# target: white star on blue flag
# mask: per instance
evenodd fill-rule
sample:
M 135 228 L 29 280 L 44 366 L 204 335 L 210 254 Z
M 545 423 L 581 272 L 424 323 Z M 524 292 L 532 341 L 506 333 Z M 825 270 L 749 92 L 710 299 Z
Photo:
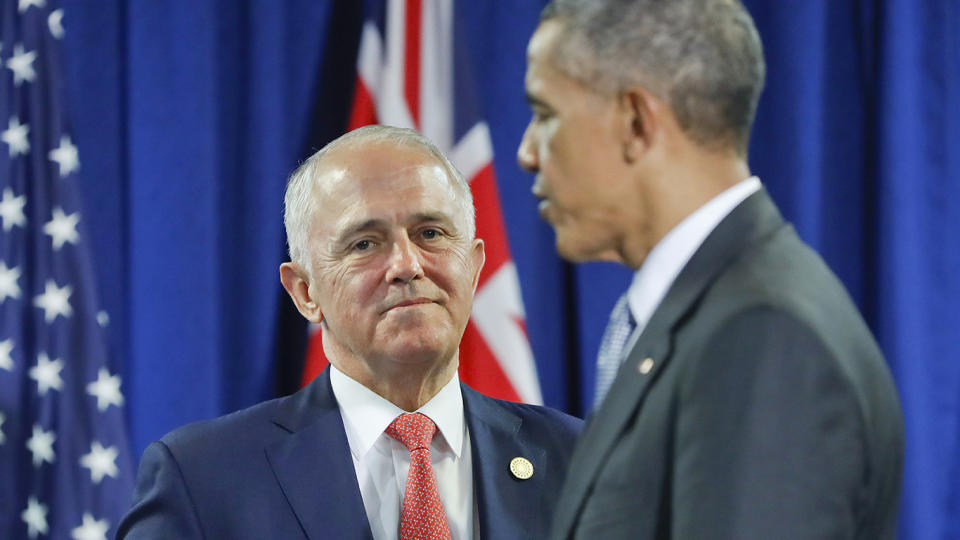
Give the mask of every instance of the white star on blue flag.
M 83 203 L 78 193 L 83 143 L 71 132 L 63 92 L 69 90 L 62 76 L 61 45 L 63 13 L 55 0 L 0 0 L 0 259 L 0 463 L 4 464 L 0 479 L 0 538 L 71 538 L 88 540 L 115 537 L 117 524 L 129 505 L 134 473 L 125 424 L 121 374 L 114 359 L 109 356 L 98 315 L 102 310 L 95 295 L 93 268 L 84 238 Z

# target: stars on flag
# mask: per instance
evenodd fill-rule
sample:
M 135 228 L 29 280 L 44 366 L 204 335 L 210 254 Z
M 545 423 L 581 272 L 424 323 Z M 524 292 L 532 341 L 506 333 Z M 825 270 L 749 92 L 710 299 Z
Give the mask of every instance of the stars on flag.
M 24 155 L 28 153 L 30 149 L 30 145 L 27 137 L 30 127 L 26 124 L 20 124 L 18 116 L 12 116 L 8 122 L 8 128 L 0 134 L 0 139 L 9 146 L 9 155 L 12 157 L 19 155 Z
M 76 229 L 79 219 L 79 212 L 67 215 L 63 211 L 59 206 L 52 209 L 52 217 L 50 221 L 44 224 L 42 231 L 51 237 L 52 244 L 54 251 L 58 251 L 65 243 L 76 244 L 78 239 L 78 233 Z
M 109 524 L 107 520 L 96 520 L 89 512 L 84 512 L 82 519 L 82 525 L 73 529 L 70 536 L 75 540 L 106 540 L 106 533 L 109 528 Z
M 61 39 L 64 34 L 64 29 L 62 25 L 63 9 L 57 9 L 50 13 L 48 20 L 48 27 L 52 36 L 57 39 Z
M 87 287 L 94 282 L 80 228 L 83 204 L 76 180 L 81 167 L 81 153 L 67 124 L 66 106 L 59 101 L 69 90 L 62 79 L 58 40 L 64 37 L 64 11 L 50 6 L 51 0 L 0 0 L 0 17 L 9 15 L 0 26 L 0 109 L 0 306 L 0 449 L 2 460 L 14 460 L 0 484 L 0 500 L 10 503 L 10 515 L 0 536 L 20 538 L 72 538 L 76 540 L 104 540 L 117 531 L 110 529 L 128 509 L 128 494 L 132 489 L 133 471 L 122 406 L 121 379 L 109 355 L 101 328 L 107 317 L 99 315 L 95 292 Z
M 26 12 L 29 7 L 34 6 L 38 8 L 44 8 L 46 1 L 44 0 L 19 0 L 18 5 L 18 12 L 22 14 L 22 13 Z
M 6 62 L 7 67 L 13 72 L 15 86 L 20 86 L 24 81 L 29 82 L 33 82 L 36 76 L 33 66 L 33 63 L 37 55 L 36 51 L 25 51 L 22 43 L 14 44 L 13 54 Z
M 79 163 L 78 150 L 72 143 L 69 135 L 62 135 L 60 141 L 59 147 L 49 152 L 48 156 L 50 160 L 56 162 L 59 166 L 59 173 L 60 177 L 64 177 L 75 171 L 79 168 Z
M 21 295 L 21 289 L 18 282 L 22 272 L 19 267 L 8 268 L 4 262 L 0 260 L 0 304 L 8 298 L 18 299 Z
M 28 506 L 21 514 L 21 519 L 27 524 L 29 537 L 32 539 L 36 538 L 39 534 L 47 534 L 49 530 L 49 526 L 47 520 L 47 515 L 50 509 L 45 505 L 40 503 L 34 496 L 28 497 Z
M 54 321 L 59 315 L 68 318 L 72 315 L 72 308 L 69 302 L 69 298 L 72 293 L 72 288 L 69 284 L 59 288 L 52 279 L 48 279 L 45 284 L 45 289 L 42 294 L 34 298 L 34 306 L 44 310 L 44 314 L 45 322 L 50 323 Z
M 116 478 L 118 471 L 115 461 L 118 455 L 117 449 L 112 446 L 105 448 L 97 441 L 93 441 L 91 445 L 91 449 L 89 453 L 80 457 L 80 464 L 84 467 L 90 469 L 91 481 L 97 485 L 103 480 L 104 476 Z
M 12 338 L 8 338 L 0 342 L 0 369 L 8 371 L 13 371 L 14 366 L 12 356 L 11 354 L 14 346 Z
M 15 196 L 12 190 L 8 187 L 3 189 L 2 196 L 0 200 L 0 218 L 4 232 L 9 231 L 15 226 L 25 227 L 26 222 L 26 218 L 23 211 L 26 201 L 25 196 Z
M 59 359 L 55 359 L 51 360 L 45 352 L 40 352 L 38 356 L 38 361 L 36 366 L 32 367 L 29 371 L 29 377 L 37 382 L 39 395 L 43 396 L 51 389 L 61 390 L 63 383 L 60 373 L 63 368 L 63 362 Z
M 97 380 L 87 385 L 87 393 L 97 398 L 97 407 L 100 412 L 105 411 L 110 405 L 121 406 L 125 400 L 120 390 L 121 380 L 118 375 L 111 375 L 106 368 L 101 367 L 98 372 L 98 376 Z
M 53 431 L 45 431 L 40 425 L 34 424 L 31 438 L 27 440 L 26 445 L 28 449 L 32 454 L 34 467 L 40 467 L 44 462 L 53 464 L 55 458 L 55 454 L 53 448 L 53 444 L 57 438 Z

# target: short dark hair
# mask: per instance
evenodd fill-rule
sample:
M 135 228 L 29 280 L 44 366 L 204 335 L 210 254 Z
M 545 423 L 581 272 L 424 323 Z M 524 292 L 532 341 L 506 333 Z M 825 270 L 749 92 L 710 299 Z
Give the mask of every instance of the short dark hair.
M 740 0 L 553 0 L 541 12 L 541 22 L 556 19 L 563 22 L 565 34 L 554 52 L 553 65 L 595 91 L 612 94 L 634 86 L 642 86 L 668 102 L 680 126 L 691 139 L 705 147 L 731 147 L 745 156 L 758 100 L 764 84 L 765 68 L 761 42 L 752 19 Z

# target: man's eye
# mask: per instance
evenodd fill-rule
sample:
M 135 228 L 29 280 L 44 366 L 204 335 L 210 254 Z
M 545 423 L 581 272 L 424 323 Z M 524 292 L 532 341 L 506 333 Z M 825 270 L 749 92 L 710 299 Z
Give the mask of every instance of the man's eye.
M 544 111 L 540 110 L 532 110 L 532 122 L 541 122 L 550 118 L 550 114 Z
M 372 245 L 371 241 L 367 240 L 362 240 L 354 244 L 353 248 L 357 251 L 364 251 L 370 248 Z
M 423 238 L 429 240 L 434 239 L 440 236 L 440 232 L 436 229 L 425 229 L 421 234 Z

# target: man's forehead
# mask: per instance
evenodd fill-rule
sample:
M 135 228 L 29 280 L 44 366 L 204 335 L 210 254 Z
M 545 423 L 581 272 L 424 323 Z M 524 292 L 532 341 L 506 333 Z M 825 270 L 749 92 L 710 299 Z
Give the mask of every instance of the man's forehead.
M 386 203 L 400 202 L 399 197 L 415 193 L 422 197 L 451 198 L 455 196 L 451 182 L 447 177 L 446 170 L 440 164 L 426 162 L 418 164 L 396 164 L 380 167 L 363 164 L 357 166 L 345 165 L 333 166 L 319 174 L 314 190 L 314 200 L 322 205 L 342 201 L 349 204 L 365 201 L 382 200 Z
M 377 156 L 371 155 L 368 160 L 361 162 L 330 162 L 318 175 L 313 195 L 318 211 L 315 218 L 335 230 L 353 229 L 360 223 L 400 223 L 407 224 L 425 216 L 447 216 L 450 220 L 455 208 L 456 193 L 445 169 L 441 164 L 429 160 L 411 161 L 391 161 L 381 162 Z
M 540 24 L 535 31 L 530 40 L 527 47 L 527 56 L 528 62 L 534 62 L 548 60 L 554 49 L 564 28 L 564 23 L 557 19 L 548 19 Z
M 410 145 L 377 141 L 356 141 L 329 152 L 320 165 L 318 177 L 318 183 L 328 180 L 336 182 L 346 175 L 358 180 L 384 178 L 403 174 L 413 169 L 421 167 L 441 166 L 438 160 L 424 149 Z
M 317 169 L 313 189 L 313 198 L 318 201 L 330 198 L 336 198 L 359 191 L 380 189 L 393 191 L 432 183 L 442 185 L 451 183 L 448 172 L 442 163 L 425 149 L 414 146 L 386 141 L 360 141 L 335 149 L 325 156 Z

